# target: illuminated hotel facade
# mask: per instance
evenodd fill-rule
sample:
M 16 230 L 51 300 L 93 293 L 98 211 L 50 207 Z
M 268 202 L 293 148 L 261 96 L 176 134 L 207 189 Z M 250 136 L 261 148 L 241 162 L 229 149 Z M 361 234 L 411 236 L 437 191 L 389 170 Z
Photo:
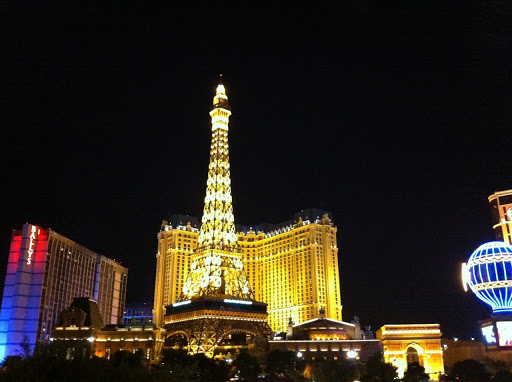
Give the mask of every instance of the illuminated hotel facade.
M 93 297 L 97 302 L 103 322 L 115 324 L 122 322 L 125 301 L 128 270 L 115 261 L 92 251 L 61 235 L 52 230 L 29 224 L 24 224 L 21 230 L 14 230 L 12 236 L 1 309 L 0 314 L 0 360 L 9 355 L 18 355 L 21 351 L 20 344 L 27 340 L 32 352 L 37 342 L 48 342 L 52 328 L 56 323 L 59 313 L 67 308 L 75 297 Z
M 310 209 L 299 212 L 289 221 L 274 225 L 266 224 L 252 226 L 237 226 L 237 242 L 243 257 L 243 262 L 251 288 L 255 294 L 255 299 L 268 304 L 268 322 L 273 331 L 284 330 L 290 318 L 298 324 L 319 317 L 320 308 L 324 308 L 326 317 L 338 320 L 342 320 L 342 311 L 338 265 L 338 251 L 336 237 L 337 230 L 328 214 L 316 209 Z M 158 325 L 163 325 L 164 306 L 177 302 L 189 272 L 192 254 L 196 249 L 199 232 L 197 218 L 184 215 L 173 215 L 169 221 L 164 221 L 158 236 L 157 270 L 156 275 L 154 319 Z
M 512 244 L 512 190 L 507 190 L 505 191 L 498 191 L 488 197 L 491 207 L 493 228 L 497 239 L 507 243 Z

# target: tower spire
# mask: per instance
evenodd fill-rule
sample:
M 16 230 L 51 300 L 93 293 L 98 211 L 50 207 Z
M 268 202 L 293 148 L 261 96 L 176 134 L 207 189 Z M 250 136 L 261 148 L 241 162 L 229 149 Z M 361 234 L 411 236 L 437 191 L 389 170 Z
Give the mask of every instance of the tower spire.
M 219 82 L 213 101 L 213 106 L 210 112 L 212 127 L 212 139 L 206 193 L 201 227 L 198 239 L 197 253 L 193 254 L 189 275 L 184 285 L 181 300 L 201 296 L 229 296 L 237 298 L 253 298 L 243 266 L 241 254 L 237 252 L 237 239 L 235 228 L 232 201 L 228 141 L 228 125 L 231 112 L 224 85 Z
M 231 114 L 231 109 L 228 102 L 228 97 L 227 97 L 225 88 L 222 82 L 222 74 L 220 74 L 219 83 L 216 89 L 216 94 L 213 100 L 213 107 L 210 113 L 212 117 L 212 126 L 214 123 L 213 117 L 213 113 L 216 108 L 223 108 L 229 112 L 226 118 L 226 125 L 227 125 L 229 117 Z
M 234 250 L 237 240 L 235 231 L 233 209 L 232 204 L 230 170 L 228 143 L 228 124 L 231 113 L 224 85 L 220 83 L 216 89 L 216 94 L 213 100 L 213 107 L 210 112 L 212 127 L 212 139 L 205 202 L 198 244 L 200 248 L 209 249 Z

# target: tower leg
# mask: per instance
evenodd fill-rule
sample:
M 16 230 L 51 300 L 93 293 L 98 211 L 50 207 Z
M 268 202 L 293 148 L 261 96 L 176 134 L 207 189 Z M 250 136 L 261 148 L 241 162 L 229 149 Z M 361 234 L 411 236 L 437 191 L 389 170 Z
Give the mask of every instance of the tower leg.
M 192 329 L 189 344 L 189 354 L 203 353 L 207 356 L 211 358 L 214 356 L 214 351 L 219 334 L 217 326 L 218 322 L 215 320 L 205 318 L 198 320 Z

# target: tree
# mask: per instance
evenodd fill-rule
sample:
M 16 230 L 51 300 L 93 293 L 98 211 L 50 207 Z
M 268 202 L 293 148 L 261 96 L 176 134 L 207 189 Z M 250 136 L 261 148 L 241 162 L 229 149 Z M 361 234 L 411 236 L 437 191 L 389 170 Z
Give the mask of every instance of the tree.
M 25 366 L 25 362 L 21 356 L 8 356 L 4 361 L 0 369 L 0 375 L 2 376 L 1 380 L 22 381 L 28 380 L 27 379 Z
M 260 363 L 262 363 L 266 360 L 269 348 L 268 340 L 262 337 L 256 336 L 250 338 L 249 343 L 249 348 L 248 350 L 249 354 L 257 358 Z
M 491 380 L 491 373 L 487 369 L 484 364 L 472 359 L 466 359 L 468 360 L 460 361 L 456 362 L 452 368 L 450 375 L 452 380 L 457 380 L 464 382 L 487 382 Z
M 192 357 L 195 363 L 198 377 L 198 382 L 224 382 L 228 380 L 229 376 L 230 367 L 223 361 L 214 360 L 214 359 L 206 357 L 204 354 L 196 354 Z
M 396 379 L 398 379 L 397 368 L 391 364 L 383 362 L 381 353 L 377 353 L 368 359 L 365 366 L 365 370 L 361 378 L 361 382 L 395 382 Z
M 314 380 L 318 382 L 328 382 L 332 381 L 343 382 L 354 381 L 356 374 L 356 368 L 355 364 L 345 359 L 335 360 L 325 360 L 321 359 L 316 361 L 312 364 L 312 369 L 311 373 Z
M 496 382 L 512 382 L 512 375 L 511 371 L 506 368 L 501 368 L 499 369 L 498 369 L 494 377 L 493 381 Z
M 114 353 L 111 358 L 111 362 L 113 369 L 114 380 L 129 381 L 141 381 L 148 380 L 148 375 L 142 351 L 137 351 L 135 354 L 128 351 L 121 350 Z
M 247 351 L 242 351 L 237 357 L 233 363 L 233 366 L 237 373 L 241 381 L 252 382 L 256 381 L 261 368 L 256 358 L 250 355 Z
M 402 380 L 404 382 L 426 382 L 429 380 L 429 376 L 425 372 L 425 368 L 422 366 L 417 362 L 413 362 L 408 364 L 407 370 L 405 371 L 404 376 Z
M 203 354 L 188 355 L 186 350 L 180 349 L 164 349 L 162 353 L 161 363 L 153 367 L 152 374 L 153 381 L 171 381 L 204 382 L 224 382 L 228 379 L 230 367 L 225 362 L 212 359 L 207 357 Z
M 272 350 L 267 354 L 266 365 L 267 380 L 271 382 L 276 381 L 300 381 L 304 379 L 302 375 L 305 367 L 305 362 L 298 359 L 295 352 L 291 351 Z

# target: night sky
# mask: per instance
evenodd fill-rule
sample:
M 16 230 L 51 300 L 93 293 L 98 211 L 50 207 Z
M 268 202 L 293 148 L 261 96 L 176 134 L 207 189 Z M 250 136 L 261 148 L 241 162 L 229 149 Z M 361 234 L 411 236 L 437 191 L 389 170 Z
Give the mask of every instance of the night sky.
M 193 8 L 176 1 L 173 6 L 100 2 L 21 2 L 2 13 L 1 108 L 2 131 L 0 145 L 3 193 L 0 225 L 1 283 L 5 273 L 11 230 L 27 222 L 51 229 L 95 251 L 118 260 L 129 269 L 128 301 L 153 298 L 157 234 L 162 220 L 174 212 L 201 217 L 205 191 L 211 130 L 209 112 L 219 73 L 223 75 L 233 113 L 230 122 L 230 152 L 235 219 L 238 224 L 277 223 L 290 219 L 300 209 L 315 207 L 332 211 L 337 226 L 344 320 L 350 321 L 355 313 L 374 330 L 386 323 L 440 323 L 446 336 L 477 336 L 477 321 L 488 316 L 491 311 L 472 294 L 463 292 L 459 275 L 460 266 L 480 244 L 494 239 L 487 196 L 497 190 L 512 189 L 511 34 L 512 7 L 509 2 L 453 2 L 449 5 L 399 5 L 373 1 L 309 3 L 303 8 L 253 3 L 247 9 L 235 9 L 227 2 Z

